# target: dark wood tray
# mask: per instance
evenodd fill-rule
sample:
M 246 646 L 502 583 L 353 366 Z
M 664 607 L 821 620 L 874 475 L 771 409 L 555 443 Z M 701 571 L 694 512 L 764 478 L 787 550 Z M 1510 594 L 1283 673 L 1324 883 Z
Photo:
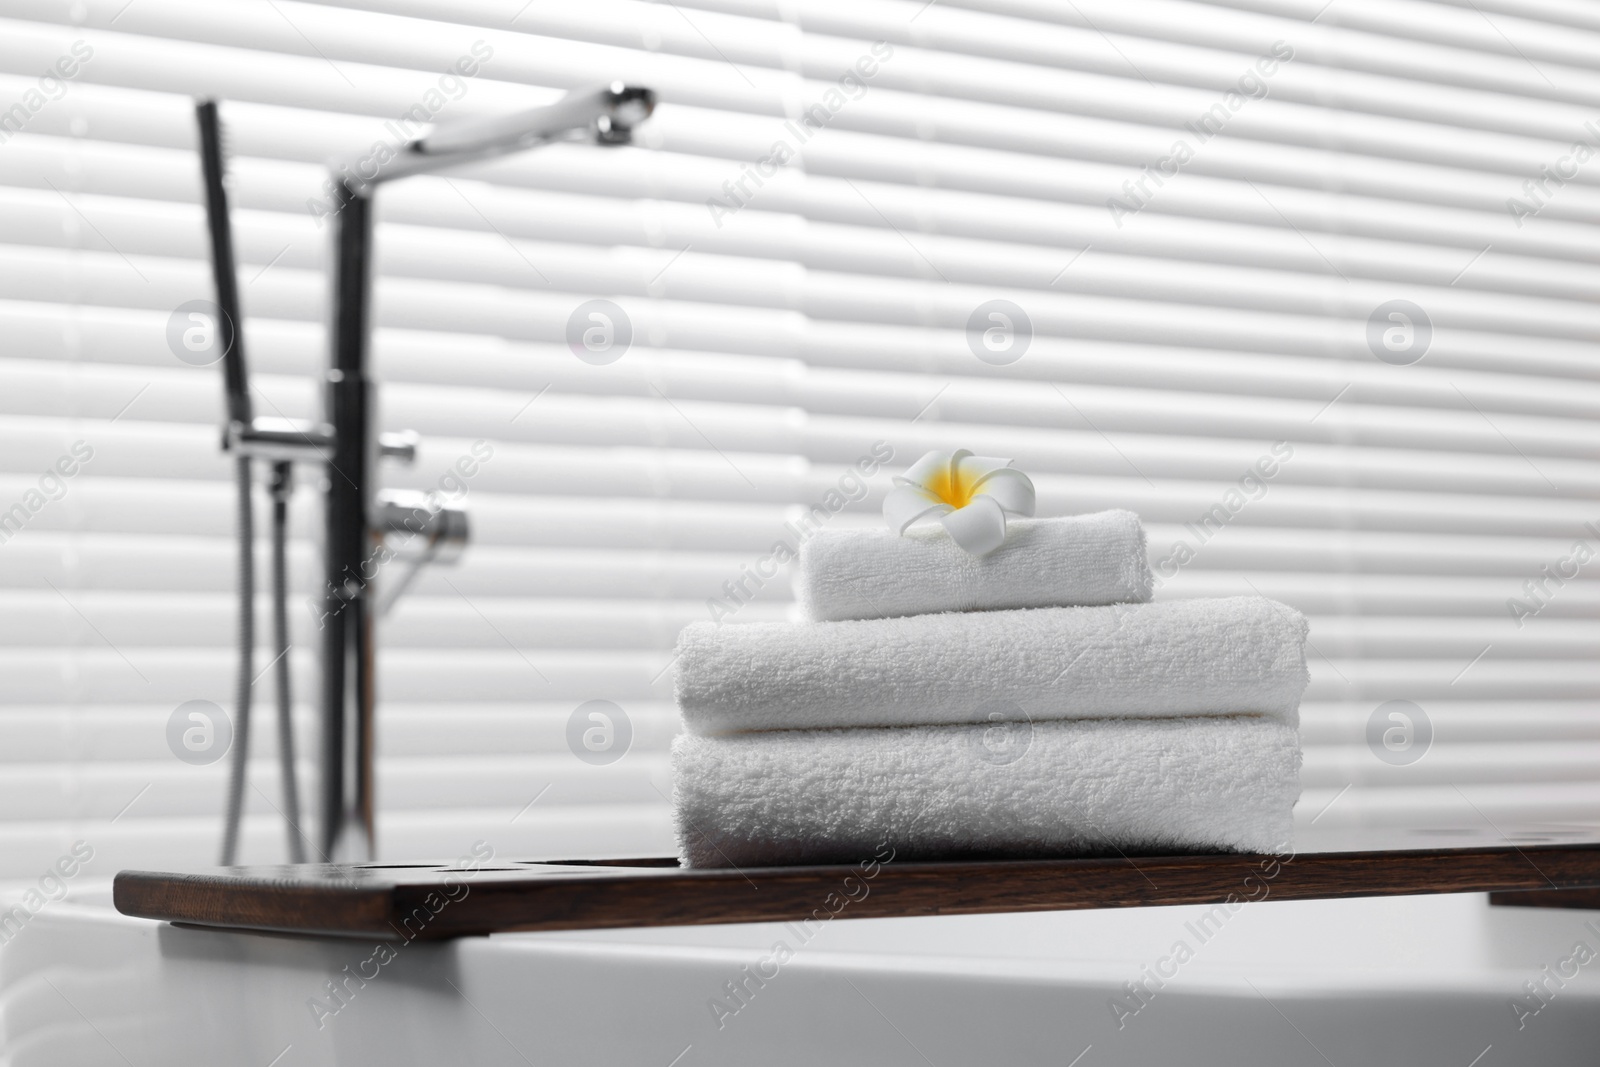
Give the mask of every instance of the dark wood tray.
M 1564 828 L 1493 833 L 1451 829 L 1308 836 L 1294 855 L 1115 855 L 1095 858 L 912 862 L 884 854 L 859 864 L 731 869 L 681 869 L 672 858 L 493 862 L 474 871 L 437 863 L 234 867 L 185 872 L 122 871 L 114 881 L 117 910 L 132 916 L 217 927 L 396 940 L 433 939 L 498 932 L 961 914 L 1433 893 L 1492 892 L 1500 903 L 1585 907 L 1600 904 L 1600 828 Z

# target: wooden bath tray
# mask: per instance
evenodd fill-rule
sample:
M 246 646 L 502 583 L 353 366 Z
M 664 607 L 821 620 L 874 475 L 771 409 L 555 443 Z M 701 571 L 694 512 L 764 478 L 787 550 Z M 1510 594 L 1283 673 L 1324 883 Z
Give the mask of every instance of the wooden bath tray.
M 1281 857 L 1237 854 L 1123 855 L 1070 859 L 907 861 L 884 854 L 857 864 L 729 869 L 680 869 L 674 859 L 491 861 L 475 870 L 435 863 L 234 867 L 181 872 L 122 871 L 115 879 L 114 897 L 117 910 L 132 916 L 224 928 L 397 940 L 434 939 L 499 932 L 939 915 L 1458 892 L 1504 893 L 1496 902 L 1580 907 L 1600 905 L 1600 827 L 1564 827 L 1488 833 L 1458 829 L 1303 835 L 1295 854 Z

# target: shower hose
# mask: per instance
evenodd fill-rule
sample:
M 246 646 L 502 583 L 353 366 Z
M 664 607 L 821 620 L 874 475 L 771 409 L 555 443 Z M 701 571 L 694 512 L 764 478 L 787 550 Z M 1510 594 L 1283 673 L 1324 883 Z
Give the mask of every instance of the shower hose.
M 238 557 L 238 649 L 235 688 L 235 717 L 221 859 L 223 866 L 235 865 L 248 768 L 255 637 L 255 581 L 252 461 L 246 456 L 236 458 Z M 301 831 L 295 761 L 287 604 L 287 507 L 292 487 L 290 462 L 279 461 L 272 464 L 272 543 L 271 547 L 275 682 L 278 726 L 278 744 L 290 862 L 305 863 L 305 838 Z

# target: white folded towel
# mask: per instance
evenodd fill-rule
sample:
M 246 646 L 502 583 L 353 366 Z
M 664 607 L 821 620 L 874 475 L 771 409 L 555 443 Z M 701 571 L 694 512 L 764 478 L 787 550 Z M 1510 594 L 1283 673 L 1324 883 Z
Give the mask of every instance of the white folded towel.
M 801 545 L 796 593 L 806 617 L 813 620 L 869 619 L 939 612 L 1103 604 L 1149 601 L 1152 585 L 1144 531 L 1137 515 L 1123 509 L 1059 518 L 1011 520 L 1004 544 L 986 556 L 976 557 L 961 549 L 941 527 L 913 528 L 902 536 L 885 529 L 822 529 Z
M 997 703 L 1014 703 L 1033 720 L 1263 713 L 1296 724 L 1298 703 L 1308 679 L 1303 647 L 1307 623 L 1295 610 L 1258 596 L 1087 607 L 940 614 L 876 620 L 808 623 L 692 624 L 679 633 L 676 664 L 677 702 L 688 731 L 706 736 L 745 731 L 982 722 Z
M 1290 840 L 1300 761 L 1297 731 L 1278 719 L 1234 717 L 1061 722 L 1010 724 L 784 732 L 717 738 L 680 735 L 672 745 L 676 813 L 682 861 L 692 868 L 862 861 L 878 853 L 886 842 L 899 859 L 1051 856 L 1118 850 L 1148 852 L 1199 850 L 1282 851 Z

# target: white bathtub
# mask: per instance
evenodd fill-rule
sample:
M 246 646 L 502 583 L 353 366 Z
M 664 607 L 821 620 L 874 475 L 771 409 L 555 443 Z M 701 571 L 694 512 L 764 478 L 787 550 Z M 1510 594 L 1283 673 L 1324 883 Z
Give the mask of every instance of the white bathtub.
M 770 924 L 491 937 L 402 947 L 380 967 L 371 942 L 225 933 L 124 918 L 104 906 L 60 903 L 41 912 L 0 955 L 4 1063 L 12 1067 L 126 1065 L 612 1065 L 691 1067 L 704 1064 L 1049 1065 L 1056 1067 L 1175 1064 L 1497 1067 L 1509 1064 L 1594 1064 L 1600 1036 L 1600 958 L 1556 981 L 1578 942 L 1600 951 L 1600 912 L 1490 908 L 1481 895 L 1255 904 L 1201 926 L 1202 907 L 926 919 L 835 921 L 804 942 L 795 928 Z M 1549 994 L 1544 1007 L 1520 1018 L 1511 1003 L 1542 977 Z M 347 980 L 342 1004 L 325 991 L 348 967 L 377 977 Z M 1124 986 L 1142 978 L 1148 991 L 1141 1004 Z M 729 995 L 726 983 L 742 981 L 743 1001 Z

